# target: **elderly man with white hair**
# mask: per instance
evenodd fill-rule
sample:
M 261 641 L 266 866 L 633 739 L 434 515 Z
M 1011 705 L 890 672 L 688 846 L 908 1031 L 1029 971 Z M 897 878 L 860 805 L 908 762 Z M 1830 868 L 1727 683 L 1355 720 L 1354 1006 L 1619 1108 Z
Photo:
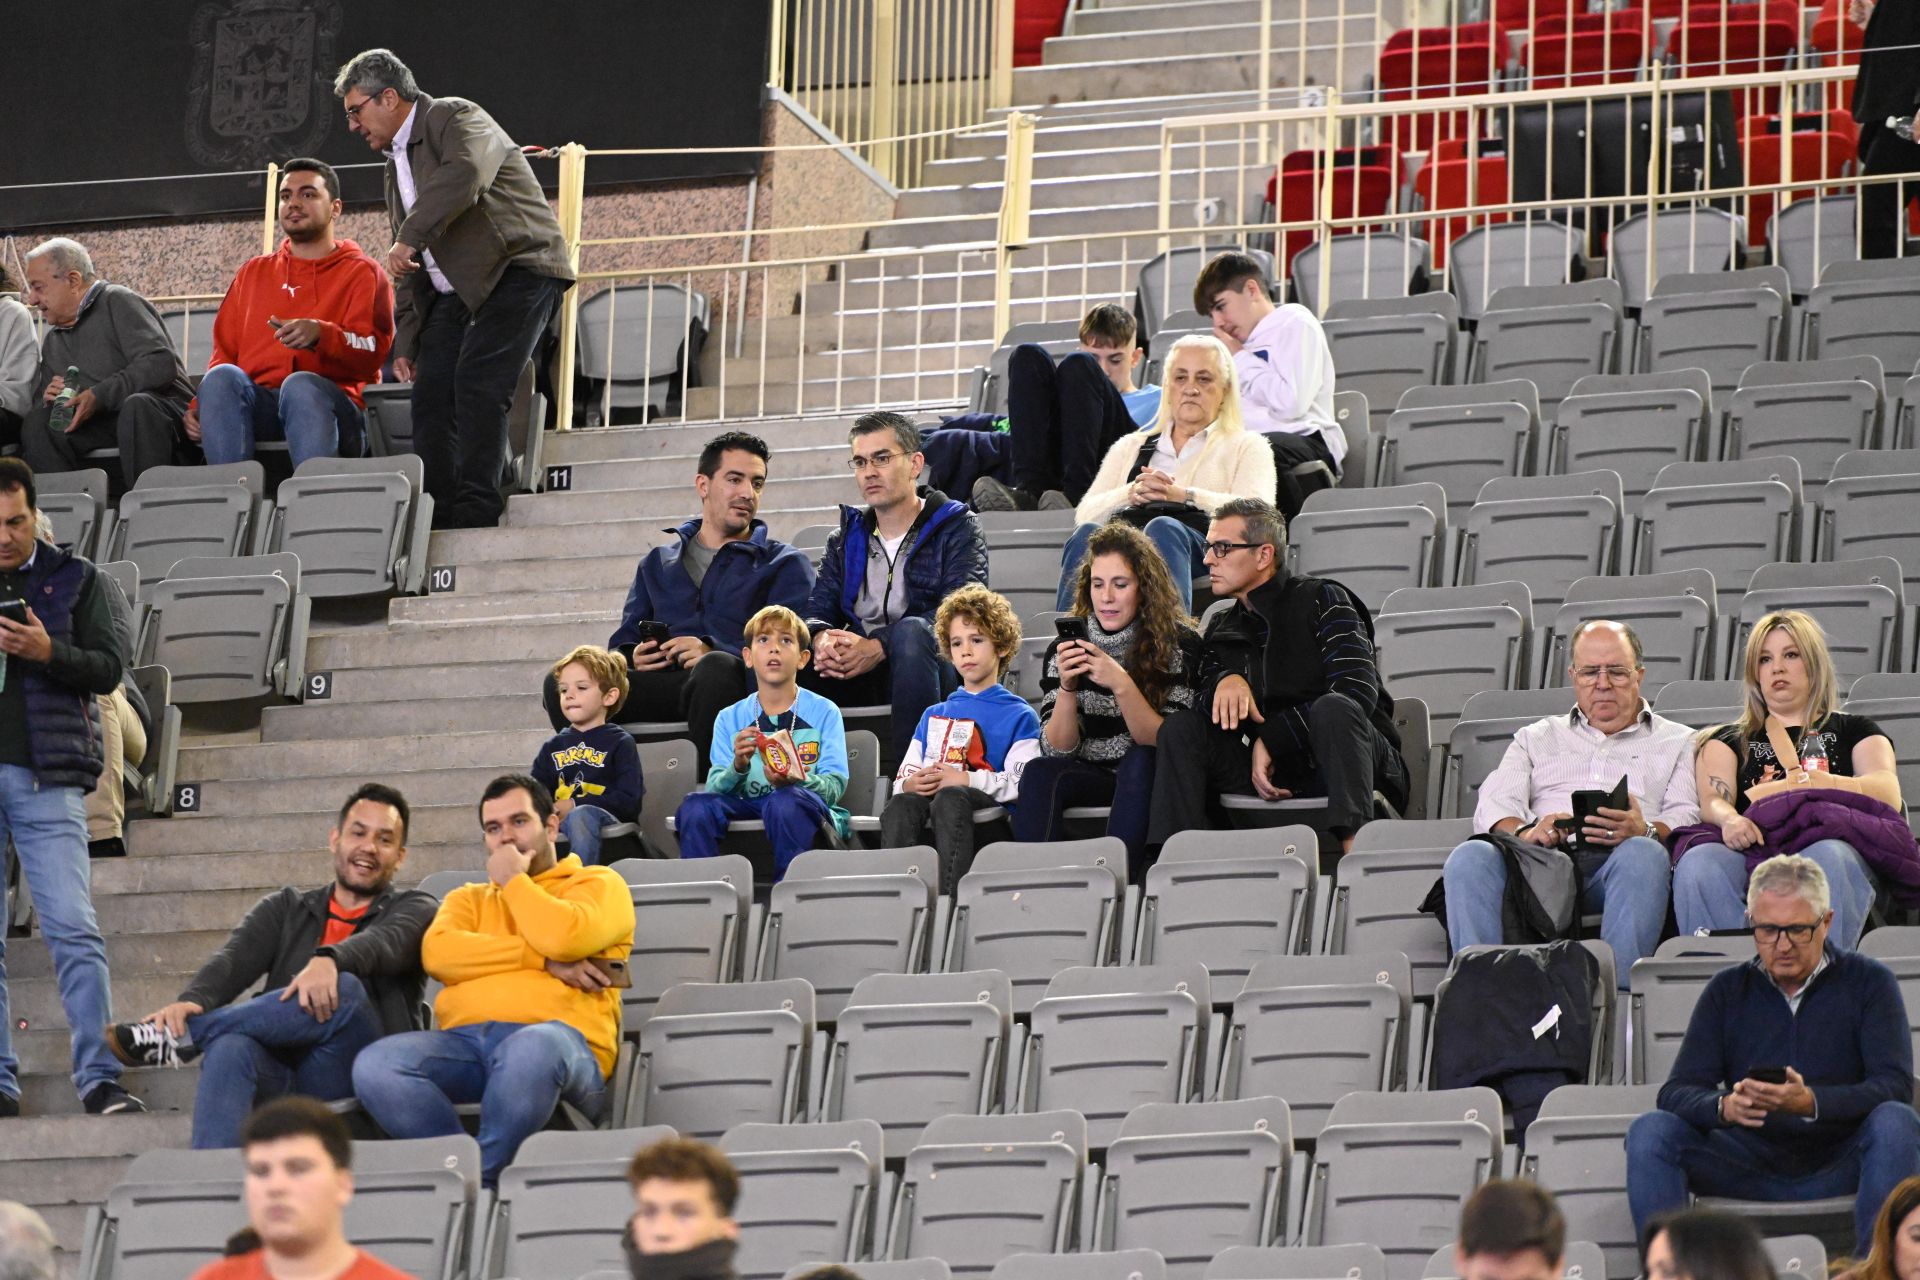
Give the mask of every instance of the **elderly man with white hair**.
M 1748 885 L 1748 912 L 1757 954 L 1753 960 L 1720 971 L 1703 989 L 1655 1110 L 1636 1119 L 1627 1136 L 1628 1194 L 1637 1228 L 1663 1212 L 1687 1207 L 1689 1192 L 1779 1203 L 1855 1194 L 1856 1257 L 1867 1256 L 1878 1211 L 1898 1182 L 1920 1173 L 1920 1116 L 1916 1116 L 1908 1018 L 1897 981 L 1886 965 L 1828 943 L 1832 914 L 1826 877 L 1817 863 L 1804 856 L 1782 854 L 1758 865 Z
M 69 238 L 53 238 L 28 250 L 25 260 L 28 305 L 41 310 L 48 326 L 21 439 L 22 456 L 40 474 L 77 470 L 94 464 L 88 455 L 103 449 L 118 449 L 118 469 L 128 489 L 148 467 L 169 463 L 185 440 L 183 422 L 193 391 L 157 310 L 136 291 L 101 279 L 86 248 Z M 55 427 L 52 417 L 63 392 L 71 390 L 70 421 Z M 73 388 L 67 386 L 71 370 L 79 371 Z
M 56 1241 L 47 1223 L 35 1210 L 18 1202 L 0 1200 L 0 1280 L 56 1280 L 58 1273 L 55 1261 Z

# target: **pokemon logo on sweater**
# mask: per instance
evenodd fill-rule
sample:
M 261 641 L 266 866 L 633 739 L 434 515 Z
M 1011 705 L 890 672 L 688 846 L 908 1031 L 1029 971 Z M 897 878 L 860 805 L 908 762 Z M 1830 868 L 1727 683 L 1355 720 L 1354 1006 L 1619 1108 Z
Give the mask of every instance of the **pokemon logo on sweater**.
M 608 753 L 604 750 L 599 750 L 583 741 L 548 753 L 555 771 L 560 771 L 574 765 L 584 765 L 597 769 L 605 767 Z

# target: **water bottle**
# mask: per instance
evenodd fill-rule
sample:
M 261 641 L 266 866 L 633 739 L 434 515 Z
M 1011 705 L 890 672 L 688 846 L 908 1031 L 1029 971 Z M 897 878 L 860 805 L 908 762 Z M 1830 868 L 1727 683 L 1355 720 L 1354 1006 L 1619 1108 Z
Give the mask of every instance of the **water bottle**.
M 1915 142 L 1915 115 L 1889 117 L 1886 122 L 1886 127 L 1903 141 Z
M 1822 735 L 1816 732 L 1808 734 L 1802 743 L 1800 751 L 1800 769 L 1808 775 L 1830 773 L 1830 766 Z
M 53 431 L 64 433 L 71 424 L 74 414 L 73 402 L 79 392 L 78 383 L 80 372 L 77 367 L 69 366 L 64 377 L 63 388 L 53 402 L 50 418 L 50 426 Z

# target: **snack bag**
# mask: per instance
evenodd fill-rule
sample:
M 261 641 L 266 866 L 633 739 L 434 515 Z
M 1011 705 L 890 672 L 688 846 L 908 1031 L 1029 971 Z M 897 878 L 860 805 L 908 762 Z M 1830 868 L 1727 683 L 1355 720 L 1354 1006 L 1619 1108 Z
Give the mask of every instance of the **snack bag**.
M 769 781 L 784 780 L 797 783 L 806 780 L 807 769 L 788 729 L 780 729 L 769 735 L 755 726 L 755 744 L 762 761 L 764 771 Z

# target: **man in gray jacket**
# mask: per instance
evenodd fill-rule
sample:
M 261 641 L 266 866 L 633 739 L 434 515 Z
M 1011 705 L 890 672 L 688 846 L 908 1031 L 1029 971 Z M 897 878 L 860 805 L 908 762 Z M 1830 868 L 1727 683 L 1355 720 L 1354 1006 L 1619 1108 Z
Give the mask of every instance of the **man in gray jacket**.
M 439 905 L 429 893 L 392 887 L 404 859 L 409 808 L 400 793 L 379 783 L 366 783 L 347 797 L 330 836 L 334 883 L 314 889 L 283 888 L 262 899 L 174 1001 L 137 1022 L 106 1026 L 106 1045 L 128 1066 L 175 1066 L 204 1054 L 193 1114 L 192 1145 L 197 1149 L 237 1146 L 246 1117 L 258 1103 L 293 1092 L 329 1101 L 352 1095 L 351 1067 L 360 1050 L 383 1035 L 418 1029 L 424 980 L 419 944 Z M 265 993 L 239 999 L 264 977 Z
M 394 242 L 384 260 L 396 283 L 394 369 L 401 379 L 413 381 L 412 412 L 415 447 L 423 462 L 426 487 L 435 499 L 436 528 L 492 527 L 504 509 L 498 489 L 507 457 L 507 415 L 521 371 L 532 357 L 574 273 L 561 229 L 519 147 L 483 109 L 468 100 L 425 96 L 405 63 L 385 48 L 360 52 L 341 69 L 334 83 L 351 131 L 386 158 L 385 193 Z

